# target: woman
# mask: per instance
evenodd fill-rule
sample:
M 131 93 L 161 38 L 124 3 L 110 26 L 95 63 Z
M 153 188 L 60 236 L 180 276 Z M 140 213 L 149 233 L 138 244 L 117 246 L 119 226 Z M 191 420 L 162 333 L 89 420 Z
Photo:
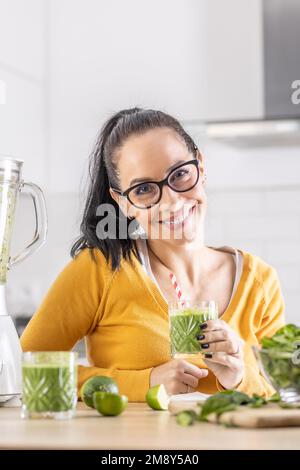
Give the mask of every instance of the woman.
M 29 323 L 21 339 L 23 350 L 70 350 L 81 338 L 85 337 L 90 366 L 79 366 L 79 386 L 91 376 L 104 375 L 113 377 L 118 383 L 120 391 L 128 396 L 130 401 L 144 401 L 148 387 L 163 383 L 170 394 L 198 391 L 210 393 L 225 389 L 233 389 L 268 396 L 274 391 L 260 373 L 250 346 L 261 342 L 262 336 L 270 336 L 284 324 L 284 305 L 276 272 L 256 256 L 229 247 L 217 248 L 204 245 L 203 231 L 207 202 L 205 191 L 205 174 L 203 158 L 191 138 L 174 118 L 160 111 L 134 108 L 121 111 L 112 117 L 104 126 L 95 147 L 90 166 L 90 186 L 81 227 L 81 235 L 71 250 L 73 258 L 54 282 L 42 304 Z M 198 338 L 205 353 L 204 360 L 197 356 L 190 360 L 170 358 L 168 314 L 168 301 L 176 300 L 177 296 L 169 277 L 171 272 L 176 276 L 183 292 L 191 299 L 214 299 L 219 305 L 219 318 L 202 324 Z

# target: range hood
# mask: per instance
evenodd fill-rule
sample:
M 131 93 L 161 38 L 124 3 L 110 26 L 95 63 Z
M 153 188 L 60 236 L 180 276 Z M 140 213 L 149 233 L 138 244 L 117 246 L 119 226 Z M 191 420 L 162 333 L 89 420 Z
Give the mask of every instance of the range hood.
M 289 146 L 300 145 L 300 119 L 289 119 L 281 119 L 249 121 L 218 122 L 206 124 L 203 129 L 204 135 L 210 140 L 216 140 L 233 145 L 241 146 L 239 147 L 254 145 L 263 146 L 276 145 Z
M 293 145 L 300 145 L 300 0 L 254 0 L 257 6 L 255 15 L 249 15 L 249 22 L 252 22 L 252 30 L 256 28 L 255 35 L 260 38 L 256 40 L 257 62 L 253 61 L 254 54 L 253 49 L 253 35 L 245 26 L 245 35 L 252 34 L 251 39 L 246 39 L 252 48 L 249 55 L 249 61 L 252 65 L 247 72 L 240 70 L 247 58 L 238 56 L 229 65 L 232 74 L 232 67 L 236 67 L 235 74 L 241 73 L 241 84 L 231 75 L 227 82 L 225 77 L 224 93 L 229 94 L 224 101 L 225 114 L 221 115 L 216 112 L 205 119 L 204 132 L 209 139 L 218 140 L 238 145 L 249 145 L 253 144 L 266 145 L 274 144 Z M 228 104 L 232 98 L 233 107 L 238 96 L 243 101 L 243 88 L 245 93 L 252 90 L 252 102 L 257 100 L 256 111 L 247 113 L 248 110 L 253 108 L 250 100 L 245 105 L 241 104 L 238 112 L 233 112 Z M 225 42 L 220 44 L 220 54 L 229 45 L 234 54 L 235 49 L 233 43 L 226 45 L 226 35 L 224 29 L 223 36 Z M 246 22 L 245 15 L 238 10 L 235 22 L 240 20 Z M 213 60 L 217 60 L 216 56 L 219 52 L 215 48 Z M 234 4 L 234 0 L 230 0 L 231 8 Z M 229 25 L 225 28 L 233 27 L 233 22 Z M 247 54 L 249 50 L 245 49 L 243 53 Z M 253 73 L 255 66 L 258 70 Z M 240 36 L 241 41 L 246 40 Z

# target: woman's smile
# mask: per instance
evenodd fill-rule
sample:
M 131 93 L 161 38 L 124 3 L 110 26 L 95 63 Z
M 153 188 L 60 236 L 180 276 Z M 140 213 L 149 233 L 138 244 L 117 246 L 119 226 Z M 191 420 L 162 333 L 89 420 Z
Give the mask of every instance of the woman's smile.
M 196 205 L 193 205 L 187 210 L 180 211 L 179 213 L 173 214 L 170 218 L 162 220 L 159 221 L 160 224 L 168 226 L 171 230 L 175 230 L 180 227 L 181 228 L 186 225 L 192 220 L 196 213 Z

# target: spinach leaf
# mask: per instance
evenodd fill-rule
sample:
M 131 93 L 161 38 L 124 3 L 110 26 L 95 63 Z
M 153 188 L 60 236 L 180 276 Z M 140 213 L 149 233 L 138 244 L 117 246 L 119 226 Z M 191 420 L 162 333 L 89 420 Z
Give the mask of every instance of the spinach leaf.
M 197 413 L 193 410 L 187 410 L 180 412 L 176 417 L 176 422 L 182 426 L 189 426 L 193 424 L 197 419 L 198 418 Z
M 202 406 L 199 418 L 200 421 L 205 421 L 209 415 L 214 413 L 218 416 L 227 411 L 231 411 L 235 409 L 239 406 L 251 403 L 251 398 L 244 393 L 232 390 L 226 390 L 215 394 L 208 398 Z
M 254 408 L 260 408 L 262 406 L 267 404 L 267 400 L 263 397 L 260 396 L 256 394 L 254 394 L 249 405 L 250 406 Z
M 237 409 L 241 406 L 246 406 L 258 408 L 265 405 L 270 401 L 256 394 L 251 397 L 244 393 L 233 390 L 224 390 L 226 391 L 219 392 L 211 396 L 203 403 L 198 403 L 199 409 L 199 413 L 197 413 L 193 410 L 186 410 L 179 413 L 176 418 L 177 423 L 183 426 L 188 426 L 194 424 L 195 421 L 207 421 L 208 415 L 214 414 L 218 417 L 222 414 L 229 411 L 233 411 Z M 273 399 L 275 402 L 275 397 L 273 394 Z
M 300 327 L 293 324 L 288 324 L 278 330 L 271 338 L 267 337 L 262 339 L 262 347 L 265 349 L 270 349 L 275 348 L 273 349 L 281 350 L 287 352 L 292 352 L 296 350 L 300 345 Z
M 279 390 L 288 388 L 292 388 L 300 391 L 300 367 L 299 363 L 300 351 L 300 327 L 293 324 L 288 324 L 281 328 L 270 338 L 266 337 L 262 339 L 262 348 L 259 353 L 262 364 L 265 372 L 276 389 Z
M 270 402 L 280 402 L 281 400 L 279 393 L 275 392 L 277 393 L 274 393 L 270 398 L 269 397 L 267 401 Z

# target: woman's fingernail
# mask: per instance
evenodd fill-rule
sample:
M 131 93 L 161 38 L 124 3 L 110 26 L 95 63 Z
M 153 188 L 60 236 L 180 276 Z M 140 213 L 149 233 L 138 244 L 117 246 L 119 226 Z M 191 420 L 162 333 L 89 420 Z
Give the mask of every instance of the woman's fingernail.
M 202 330 L 207 328 L 208 324 L 207 326 L 207 323 L 204 323 L 200 325 L 200 329 Z
M 209 347 L 209 343 L 203 343 L 205 344 L 201 344 L 201 348 L 204 349 L 208 349 Z
M 205 355 L 204 353 L 204 357 L 208 359 L 211 359 L 213 357 L 212 353 L 206 353 Z
M 205 339 L 205 335 L 197 335 L 197 340 L 204 340 Z

